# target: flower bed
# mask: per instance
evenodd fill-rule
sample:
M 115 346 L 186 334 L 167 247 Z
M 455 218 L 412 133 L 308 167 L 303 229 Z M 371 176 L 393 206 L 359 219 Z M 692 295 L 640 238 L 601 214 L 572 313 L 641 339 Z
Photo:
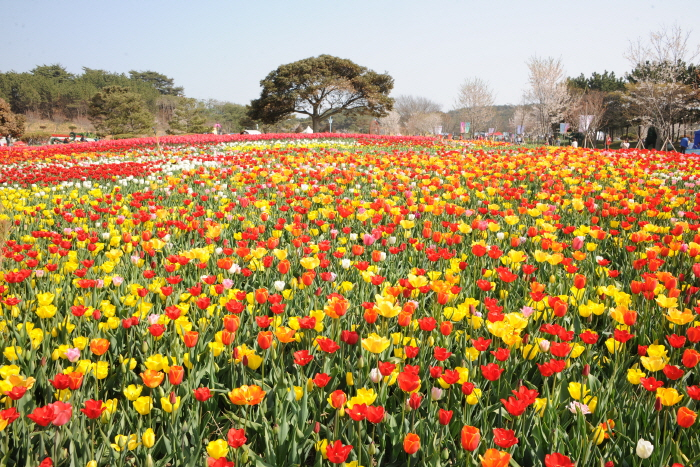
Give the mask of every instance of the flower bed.
M 0 411 L 0 464 L 15 465 L 246 465 L 449 466 L 697 465 L 700 461 L 696 416 L 700 330 L 697 312 L 700 241 L 699 157 L 646 151 L 594 151 L 586 149 L 489 147 L 423 138 L 322 135 L 321 139 L 208 135 L 113 142 L 13 150 L 0 168 L 0 234 L 6 236 L 0 280 L 2 354 L 0 385 L 5 410 Z

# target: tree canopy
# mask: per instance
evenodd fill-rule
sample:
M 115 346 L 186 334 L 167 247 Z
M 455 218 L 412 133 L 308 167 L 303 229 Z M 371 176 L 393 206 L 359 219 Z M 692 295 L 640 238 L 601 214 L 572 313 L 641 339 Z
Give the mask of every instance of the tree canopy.
M 171 95 L 180 96 L 184 95 L 184 87 L 175 87 L 173 79 L 154 71 L 141 71 L 139 72 L 132 70 L 129 73 L 132 80 L 142 81 L 151 85 L 162 95 Z
M 191 98 L 182 98 L 179 103 L 174 112 L 173 117 L 169 122 L 168 134 L 196 134 L 207 133 L 211 131 L 212 127 L 206 125 L 206 118 L 203 108 L 199 106 L 196 100 Z
M 143 100 L 138 94 L 120 86 L 109 86 L 104 88 L 91 99 L 88 113 L 89 117 L 99 134 L 109 134 L 119 137 L 149 134 L 154 124 L 154 116 L 149 113 Z
M 12 112 L 9 104 L 4 100 L 0 98 L 0 136 L 8 136 L 16 139 L 21 137 L 24 132 L 24 117 L 20 115 L 17 115 Z
M 342 112 L 365 113 L 378 117 L 384 116 L 393 107 L 393 99 L 388 96 L 393 87 L 394 81 L 390 75 L 376 73 L 349 60 L 327 55 L 320 55 L 280 66 L 260 82 L 262 89 L 260 98 L 253 100 L 248 110 L 248 114 L 251 119 L 270 124 L 278 122 L 296 113 L 306 115 L 311 118 L 314 131 L 318 131 L 321 125 L 321 121 Z

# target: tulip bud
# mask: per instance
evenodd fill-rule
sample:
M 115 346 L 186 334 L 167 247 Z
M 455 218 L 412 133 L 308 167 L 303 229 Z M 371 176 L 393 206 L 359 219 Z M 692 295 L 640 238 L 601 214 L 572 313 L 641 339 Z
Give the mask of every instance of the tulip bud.
M 46 366 L 47 360 L 46 356 L 44 356 L 43 358 L 42 356 L 41 363 L 40 361 L 41 366 Z
M 447 448 L 443 448 L 441 455 L 443 460 L 448 460 L 450 456 L 450 453 L 448 449 Z
M 170 395 L 169 396 L 169 401 L 171 404 L 175 404 L 177 401 L 177 397 L 175 393 L 171 391 Z
M 357 363 L 357 368 L 364 368 L 365 364 L 365 362 L 363 356 L 360 356 Z
M 443 394 L 443 390 L 441 388 L 437 387 L 433 387 L 431 390 L 431 399 L 436 401 L 441 399 Z
M 378 368 L 373 368 L 370 372 L 370 379 L 373 383 L 378 384 L 382 379 L 382 375 Z
M 376 446 L 374 442 L 372 441 L 369 446 L 367 450 L 367 451 L 371 457 L 372 456 L 376 453 Z
M 582 375 L 585 377 L 589 375 L 590 373 L 590 366 L 589 364 L 585 364 L 583 368 Z
M 146 467 L 154 467 L 154 463 L 151 454 L 148 454 L 147 456 L 146 463 Z
M 655 401 L 654 408 L 654 410 L 658 412 L 662 410 L 662 402 L 660 397 L 657 397 Z
M 315 422 L 315 423 L 314 427 L 313 432 L 317 434 L 320 432 L 320 422 Z

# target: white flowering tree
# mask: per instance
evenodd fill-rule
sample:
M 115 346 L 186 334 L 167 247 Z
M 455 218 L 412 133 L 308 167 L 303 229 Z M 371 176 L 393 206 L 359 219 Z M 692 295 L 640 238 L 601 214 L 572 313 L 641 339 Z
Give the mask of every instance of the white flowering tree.
M 531 106 L 535 123 L 539 134 L 546 137 L 552 134 L 552 125 L 562 120 L 570 99 L 565 79 L 565 73 L 560 59 L 550 57 L 544 58 L 533 56 L 526 63 L 529 70 L 528 87 L 524 94 L 524 101 Z

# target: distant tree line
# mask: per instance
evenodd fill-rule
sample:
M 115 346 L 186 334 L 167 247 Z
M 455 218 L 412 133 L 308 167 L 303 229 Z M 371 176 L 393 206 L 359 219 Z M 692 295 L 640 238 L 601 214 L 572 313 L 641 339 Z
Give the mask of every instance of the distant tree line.
M 99 135 L 119 138 L 152 134 L 155 126 L 171 134 L 212 132 L 213 125 L 220 119 L 230 132 L 239 130 L 239 121 L 245 110 L 243 106 L 226 102 L 210 101 L 205 103 L 185 97 L 183 88 L 175 85 L 173 79 L 154 71 L 131 71 L 127 74 L 84 67 L 81 74 L 72 74 L 59 64 L 37 66 L 28 72 L 0 71 L 0 99 L 6 102 L 12 113 L 23 117 L 22 121 L 28 123 L 49 121 L 57 125 L 67 122 L 72 122 L 83 127 L 91 127 Z M 13 127 L 15 136 L 22 132 Z M 44 140 L 49 135 L 43 132 Z

